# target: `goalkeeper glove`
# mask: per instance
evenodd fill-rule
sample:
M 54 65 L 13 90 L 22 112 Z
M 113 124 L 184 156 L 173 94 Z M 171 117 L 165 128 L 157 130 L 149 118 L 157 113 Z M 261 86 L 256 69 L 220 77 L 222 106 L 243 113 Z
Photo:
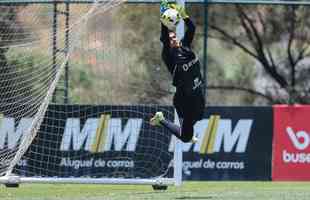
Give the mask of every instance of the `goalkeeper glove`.
M 168 0 L 162 0 L 160 4 L 160 15 L 162 15 L 168 8 L 169 10 L 169 5 Z
M 183 19 L 189 18 L 189 16 L 186 12 L 184 6 L 179 5 L 175 4 L 171 4 L 170 7 L 171 8 L 172 8 L 178 11 L 180 15 Z

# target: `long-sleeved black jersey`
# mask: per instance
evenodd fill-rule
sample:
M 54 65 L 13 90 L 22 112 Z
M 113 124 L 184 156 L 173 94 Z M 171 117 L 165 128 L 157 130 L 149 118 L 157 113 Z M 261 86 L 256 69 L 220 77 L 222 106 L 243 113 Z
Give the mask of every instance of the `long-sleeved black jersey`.
M 202 82 L 202 78 L 200 70 L 200 63 L 197 57 L 191 48 L 191 44 L 195 33 L 195 26 L 189 17 L 184 20 L 187 29 L 181 43 L 180 47 L 174 48 L 169 47 L 170 40 L 169 42 L 169 31 L 167 27 L 162 24 L 161 27 L 161 35 L 160 39 L 163 44 L 162 58 L 166 65 L 173 78 L 173 85 L 180 91 L 186 95 L 192 95 L 196 90 L 201 88 Z

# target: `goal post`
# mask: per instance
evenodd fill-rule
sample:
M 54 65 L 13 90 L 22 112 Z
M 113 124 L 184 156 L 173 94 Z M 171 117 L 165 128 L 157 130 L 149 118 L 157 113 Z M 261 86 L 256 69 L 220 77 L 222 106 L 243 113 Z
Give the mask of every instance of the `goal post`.
M 173 136 L 175 143 L 175 145 L 174 150 L 175 148 L 174 157 L 175 164 L 174 169 L 174 176 L 176 179 L 176 185 L 179 186 L 182 184 L 182 180 L 183 164 L 183 149 L 182 145 L 183 143 L 174 136 Z M 184 36 L 185 30 L 184 22 L 182 19 L 178 25 L 177 24 L 176 33 L 178 38 L 182 38 Z M 185 0 L 176 0 L 176 3 L 182 6 L 185 6 Z M 176 110 L 175 112 L 175 123 L 178 124 L 179 122 L 178 116 Z
M 173 119 L 174 115 L 172 107 L 147 106 L 89 106 L 85 105 L 81 106 L 73 106 L 55 105 L 48 109 L 49 113 L 45 116 L 35 140 L 30 146 L 27 153 L 22 157 L 12 174 L 8 173 L 4 176 L 0 178 L 0 182 L 6 184 L 33 183 L 69 183 L 102 184 L 135 184 L 156 185 L 160 186 L 169 185 L 180 185 L 180 177 L 175 177 L 177 174 L 175 168 L 181 168 L 182 162 L 173 162 L 177 160 L 173 152 L 167 152 L 169 145 L 175 141 L 169 139 L 169 133 L 161 128 L 152 130 L 148 122 L 148 116 L 158 110 L 163 111 L 168 119 Z M 15 133 L 20 131 L 27 130 L 27 126 L 31 126 L 31 120 L 22 119 L 17 126 Z M 2 129 L 8 129 L 9 125 L 13 123 L 14 119 L 5 117 L 1 119 Z M 72 110 L 75 112 L 64 113 L 65 109 Z M 52 116 L 63 114 L 59 119 Z M 9 141 L 11 146 L 14 141 Z M 55 126 L 57 123 L 64 124 Z M 90 114 L 80 114 L 86 112 Z
M 27 7 L 20 0 L 3 2 L 0 9 L 3 14 L 0 18 L 0 81 L 0 183 L 11 185 L 17 185 L 21 183 L 74 183 L 97 184 L 142 184 L 159 186 L 174 185 L 181 186 L 182 178 L 182 144 L 177 140 L 171 139 L 171 134 L 161 127 L 151 127 L 149 123 L 149 117 L 157 111 L 164 112 L 166 118 L 173 121 L 176 117 L 172 106 L 148 105 L 126 105 L 118 104 L 118 96 L 111 95 L 111 90 L 117 86 L 105 83 L 114 78 L 119 76 L 121 72 L 127 72 L 123 67 L 135 61 L 130 54 L 118 46 L 122 44 L 122 27 L 113 22 L 113 14 L 118 10 L 123 0 L 84 2 L 75 3 L 70 0 L 70 25 L 64 21 L 68 14 L 64 2 L 58 1 L 27 1 Z M 63 97 L 57 97 L 56 102 L 51 99 L 57 90 L 62 91 L 64 86 L 60 83 L 64 77 L 64 69 L 69 61 L 73 63 L 71 71 L 78 71 L 77 75 L 73 75 L 72 82 L 72 90 L 81 96 L 75 95 L 72 104 L 64 104 L 57 101 Z M 98 89 L 98 100 L 101 91 L 110 96 L 116 103 L 86 102 L 94 94 L 89 92 L 89 84 Z M 89 83 L 85 74 L 91 73 L 93 77 L 103 75 L 96 84 Z M 56 25 L 50 17 L 60 14 Z M 76 84 L 78 77 L 84 85 L 83 87 Z M 80 104 L 77 103 L 82 96 L 86 101 Z M 174 151 L 169 151 L 170 145 L 174 145 Z M 53 7 L 53 3 L 57 3 L 57 10 Z M 125 85 L 119 85 L 120 90 Z M 15 4 L 5 4 L 11 2 Z

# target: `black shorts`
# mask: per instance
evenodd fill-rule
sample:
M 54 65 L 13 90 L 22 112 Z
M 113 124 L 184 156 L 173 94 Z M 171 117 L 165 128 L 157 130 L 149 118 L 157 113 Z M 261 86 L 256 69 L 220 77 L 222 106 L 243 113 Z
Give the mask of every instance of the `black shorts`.
M 173 99 L 173 103 L 176 109 L 178 116 L 181 118 L 195 122 L 200 120 L 204 117 L 203 116 L 205 105 L 205 99 L 201 89 L 198 91 L 190 95 L 185 95 L 184 93 L 177 91 L 175 94 Z

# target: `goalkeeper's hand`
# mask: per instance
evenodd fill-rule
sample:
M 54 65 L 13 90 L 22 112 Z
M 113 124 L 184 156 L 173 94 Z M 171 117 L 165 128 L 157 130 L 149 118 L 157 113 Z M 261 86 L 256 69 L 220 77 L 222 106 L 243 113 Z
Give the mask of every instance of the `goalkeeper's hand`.
M 176 9 L 179 13 L 182 18 L 184 19 L 189 18 L 189 15 L 187 14 L 185 9 L 184 6 L 179 5 L 175 4 L 170 4 L 169 7 L 172 8 Z
M 166 10 L 170 8 L 169 5 L 168 0 L 161 0 L 160 7 L 160 15 L 162 15 Z

